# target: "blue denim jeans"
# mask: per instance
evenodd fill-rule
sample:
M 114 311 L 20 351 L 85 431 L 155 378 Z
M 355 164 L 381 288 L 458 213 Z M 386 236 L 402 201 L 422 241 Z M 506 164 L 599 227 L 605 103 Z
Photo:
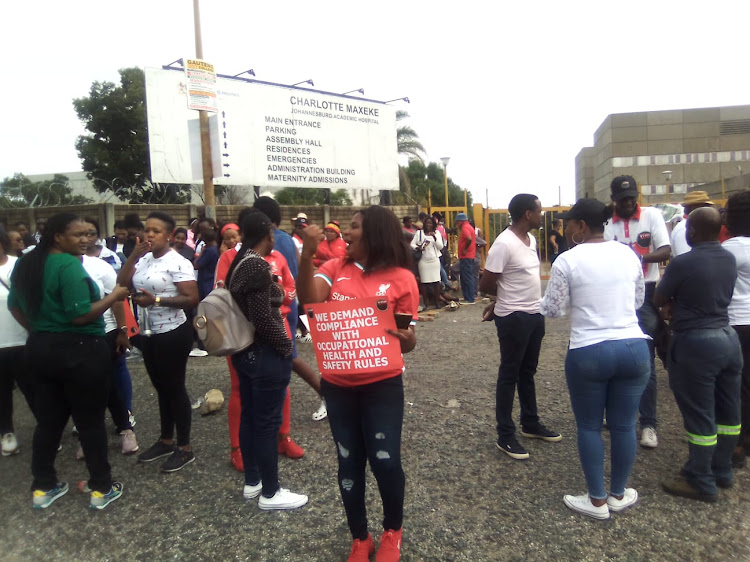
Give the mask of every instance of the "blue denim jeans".
M 291 375 L 291 358 L 284 358 L 272 347 L 257 341 L 246 350 L 232 356 L 232 363 L 237 371 L 241 398 L 240 445 L 245 471 L 245 484 L 255 485 L 261 480 L 263 485 L 262 493 L 264 497 L 271 498 L 279 490 L 278 471 L 278 434 L 282 420 L 282 406 Z
M 451 286 L 445 269 L 442 263 L 441 262 L 440 269 L 441 282 L 442 286 L 447 290 L 450 290 Z
M 701 329 L 674 333 L 671 340 L 668 357 L 668 368 L 670 385 L 683 417 L 684 425 L 688 438 L 689 458 L 681 472 L 689 482 L 704 493 L 717 494 L 716 478 L 732 482 L 731 454 L 740 432 L 740 400 L 741 372 L 743 364 L 739 338 L 733 328 L 728 327 L 717 329 Z
M 476 295 L 476 287 L 474 273 L 474 258 L 460 258 L 460 284 L 463 297 L 466 301 L 474 302 Z
M 534 378 L 537 368 L 542 340 L 545 334 L 545 321 L 541 314 L 531 314 L 523 312 L 515 312 L 503 317 L 494 317 L 500 346 L 500 363 L 496 391 L 496 418 L 498 438 L 503 442 L 515 435 L 515 425 L 512 419 L 512 411 L 517 387 L 519 400 L 521 425 L 523 429 L 532 430 L 539 424 Z
M 587 485 L 589 496 L 598 499 L 607 498 L 604 477 L 604 447 L 601 432 L 605 412 L 611 439 L 611 465 L 610 494 L 619 496 L 623 494 L 634 463 L 636 448 L 635 419 L 640 400 L 649 378 L 650 365 L 647 339 L 628 339 L 624 340 L 611 340 L 580 348 L 569 350 L 565 362 L 566 378 L 577 426 L 579 455 Z
M 647 340 L 650 356 L 650 376 L 639 406 L 641 428 L 650 427 L 656 429 L 657 421 L 657 385 L 655 365 L 655 346 L 654 342 L 657 337 L 660 325 L 659 313 L 652 303 L 654 284 L 648 283 L 646 289 L 646 299 L 643 305 L 636 312 L 641 330 L 653 339 Z
M 331 431 L 338 453 L 338 482 L 350 530 L 354 539 L 367 539 L 368 529 L 365 501 L 366 465 L 369 459 L 371 469 L 376 479 L 382 502 L 384 515 L 383 524 L 384 529 L 398 530 L 402 527 L 405 486 L 405 477 L 401 463 L 401 438 L 404 410 L 404 396 L 402 375 L 369 384 L 352 387 L 344 387 L 321 381 L 322 395 L 326 402 Z

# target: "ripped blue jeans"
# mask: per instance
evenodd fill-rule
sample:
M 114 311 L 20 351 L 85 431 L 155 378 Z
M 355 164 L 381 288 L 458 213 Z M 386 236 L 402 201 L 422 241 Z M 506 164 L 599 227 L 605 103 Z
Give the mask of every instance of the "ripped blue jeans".
M 368 459 L 378 485 L 384 511 L 383 530 L 398 530 L 402 526 L 405 489 L 405 477 L 401 463 L 401 435 L 404 412 L 404 396 L 402 375 L 373 383 L 352 387 L 343 387 L 321 380 L 321 388 L 327 407 L 329 421 L 338 456 L 338 482 L 350 530 L 354 539 L 367 539 L 368 527 L 365 503 L 365 470 Z

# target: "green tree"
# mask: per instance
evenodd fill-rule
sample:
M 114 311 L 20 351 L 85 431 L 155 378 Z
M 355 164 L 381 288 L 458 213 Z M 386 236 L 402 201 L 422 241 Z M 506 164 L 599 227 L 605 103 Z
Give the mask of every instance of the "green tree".
M 426 165 L 421 161 L 414 159 L 409 162 L 408 166 L 403 169 L 412 188 L 411 195 L 414 201 L 425 207 L 429 204 L 431 193 L 431 201 L 433 206 L 445 206 L 445 170 L 439 163 L 431 162 Z M 464 206 L 464 190 L 448 176 L 448 193 L 450 206 Z M 472 205 L 472 195 L 468 192 L 468 206 Z
M 148 135 L 145 102 L 145 79 L 143 71 L 138 68 L 119 69 L 120 85 L 109 82 L 93 82 L 88 97 L 73 99 L 73 105 L 80 120 L 84 123 L 87 133 L 77 138 L 76 147 L 84 169 L 100 194 L 112 189 L 122 199 L 132 203 L 180 203 L 189 201 L 190 187 L 186 185 L 172 184 L 152 184 L 149 179 Z
M 56 173 L 52 179 L 39 182 L 33 182 L 25 175 L 18 173 L 13 176 L 5 179 L 0 183 L 0 208 L 57 206 L 64 205 L 74 205 L 90 203 L 90 199 L 81 195 L 72 195 L 72 190 L 69 186 L 69 177 Z
M 422 144 L 418 139 L 418 135 L 412 127 L 405 125 L 397 128 L 397 151 L 399 155 L 406 155 L 410 160 L 417 160 L 423 163 L 425 150 Z M 410 180 L 405 170 L 404 166 L 399 165 L 399 184 L 400 190 L 407 194 L 407 200 L 411 195 L 411 187 Z M 403 121 L 409 117 L 408 112 L 399 109 L 396 113 L 396 122 Z
M 326 189 L 288 187 L 276 192 L 274 196 L 277 202 L 281 205 L 320 205 L 325 204 L 326 194 Z M 330 206 L 350 206 L 353 204 L 350 196 L 346 189 L 339 189 L 330 193 Z
M 399 155 L 407 155 L 411 161 L 412 158 L 424 162 L 425 149 L 418 139 L 418 135 L 412 127 L 407 125 L 403 125 L 397 128 L 397 150 Z M 396 118 L 397 122 L 409 118 L 408 112 L 400 110 L 396 112 Z

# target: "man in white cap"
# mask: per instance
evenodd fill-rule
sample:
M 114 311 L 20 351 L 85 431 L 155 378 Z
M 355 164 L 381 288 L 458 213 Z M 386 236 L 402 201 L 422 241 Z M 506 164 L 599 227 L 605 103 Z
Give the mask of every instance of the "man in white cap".
M 294 227 L 293 230 L 293 239 L 298 255 L 301 253 L 302 245 L 302 232 L 308 225 L 308 219 L 306 214 L 299 212 L 297 216 L 291 219 Z
M 647 448 L 655 448 L 658 444 L 656 430 L 657 386 L 655 370 L 655 340 L 660 335 L 661 325 L 659 314 L 652 301 L 656 286 L 660 278 L 659 263 L 669 259 L 671 251 L 668 231 L 662 214 L 658 209 L 651 207 L 641 207 L 638 203 L 638 189 L 635 178 L 626 175 L 615 177 L 611 183 L 611 198 L 615 205 L 615 214 L 605 227 L 604 236 L 606 240 L 615 240 L 627 245 L 634 251 L 641 261 L 646 288 L 644 304 L 637 311 L 640 328 L 653 339 L 649 341 L 651 360 L 651 376 L 642 397 L 639 410 L 641 431 L 640 445 Z
M 473 268 L 476 255 L 476 235 L 474 229 L 468 221 L 468 217 L 465 213 L 461 212 L 456 215 L 456 226 L 459 234 L 458 247 L 458 255 L 460 263 L 460 284 L 463 297 L 462 304 L 475 304 L 476 288 L 474 273 Z
M 684 214 L 683 219 L 675 225 L 670 236 L 671 248 L 672 256 L 674 257 L 688 252 L 691 248 L 688 244 L 686 238 L 686 219 L 691 212 L 697 208 L 713 206 L 714 203 L 710 200 L 706 191 L 695 191 L 687 194 L 684 201 L 681 203 L 684 209 Z

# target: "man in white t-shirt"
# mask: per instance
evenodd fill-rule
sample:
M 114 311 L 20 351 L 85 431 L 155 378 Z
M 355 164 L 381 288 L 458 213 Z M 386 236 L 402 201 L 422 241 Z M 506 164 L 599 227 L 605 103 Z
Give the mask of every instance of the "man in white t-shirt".
M 521 436 L 552 442 L 561 441 L 560 434 L 548 429 L 538 420 L 534 376 L 536 372 L 542 340 L 545 333 L 544 319 L 540 312 L 541 289 L 540 268 L 536 240 L 529 232 L 542 225 L 542 208 L 538 197 L 530 194 L 520 194 L 513 197 L 509 205 L 512 224 L 498 236 L 489 251 L 483 275 L 480 280 L 479 290 L 497 298 L 484 310 L 483 321 L 494 319 L 498 335 L 501 357 L 496 392 L 497 447 L 512 458 L 521 460 L 529 457 L 528 452 L 518 443 L 515 433 L 516 427 L 511 417 L 517 386 L 521 415 Z
M 697 208 L 713 206 L 714 203 L 709 199 L 707 192 L 703 191 L 694 191 L 686 195 L 685 200 L 681 203 L 684 209 L 684 215 L 682 220 L 675 224 L 670 235 L 671 253 L 673 257 L 686 253 L 691 249 L 686 240 L 686 220 L 688 215 Z
M 658 444 L 656 428 L 657 388 L 655 369 L 655 340 L 659 337 L 662 325 L 659 314 L 652 301 L 656 285 L 660 278 L 659 263 L 669 260 L 671 251 L 669 237 L 662 213 L 657 208 L 641 207 L 638 203 L 638 190 L 637 183 L 633 177 L 625 175 L 614 178 L 611 184 L 611 198 L 615 205 L 615 212 L 613 218 L 605 227 L 604 236 L 606 240 L 618 241 L 630 247 L 640 259 L 643 269 L 646 288 L 644 303 L 637 313 L 641 330 L 652 338 L 649 342 L 651 358 L 651 376 L 641 400 L 640 406 L 641 446 L 654 449 Z

